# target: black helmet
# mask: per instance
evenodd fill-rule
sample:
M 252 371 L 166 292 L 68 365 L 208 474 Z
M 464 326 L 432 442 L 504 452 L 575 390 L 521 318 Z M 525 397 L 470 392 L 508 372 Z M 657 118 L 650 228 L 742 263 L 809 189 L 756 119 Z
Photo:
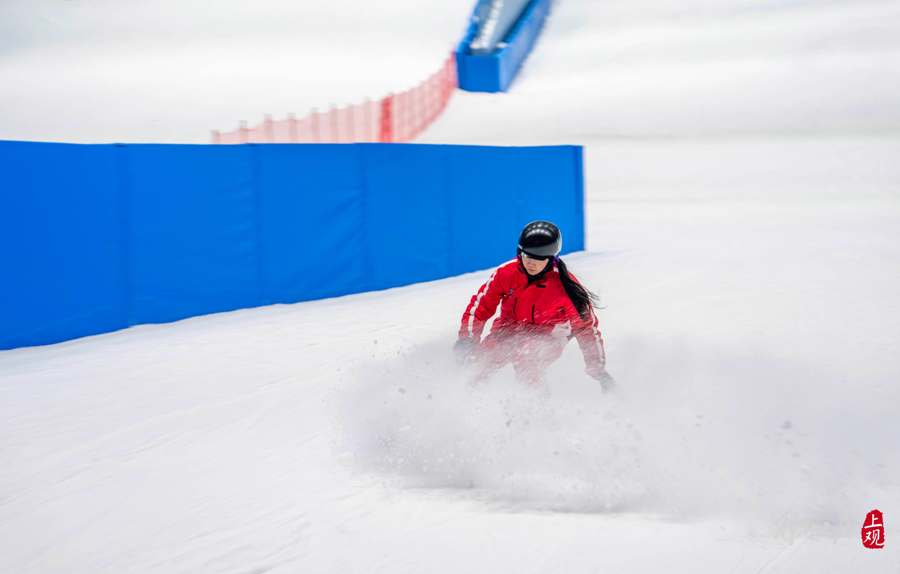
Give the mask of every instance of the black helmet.
M 546 221 L 538 220 L 527 224 L 521 232 L 518 244 L 518 249 L 527 255 L 539 258 L 547 258 L 556 256 L 561 252 L 562 240 L 561 233 L 558 227 L 553 223 Z

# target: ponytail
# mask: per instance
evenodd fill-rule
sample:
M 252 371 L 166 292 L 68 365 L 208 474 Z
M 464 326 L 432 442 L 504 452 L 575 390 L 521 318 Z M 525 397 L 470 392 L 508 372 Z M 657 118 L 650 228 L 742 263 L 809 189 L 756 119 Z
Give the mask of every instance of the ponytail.
M 557 257 L 556 262 L 562 284 L 565 290 L 579 314 L 583 319 L 587 319 L 591 308 L 596 306 L 597 302 L 597 296 L 579 283 L 569 274 L 566 264 L 561 259 Z

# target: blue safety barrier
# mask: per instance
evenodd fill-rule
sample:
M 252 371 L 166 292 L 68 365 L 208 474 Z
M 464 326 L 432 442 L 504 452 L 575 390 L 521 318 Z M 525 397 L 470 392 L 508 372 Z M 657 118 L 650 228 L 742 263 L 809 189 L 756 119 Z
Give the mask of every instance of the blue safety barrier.
M 515 21 L 499 42 L 493 33 L 486 33 L 484 27 L 492 23 L 489 13 L 492 2 L 488 0 L 479 0 L 474 10 L 466 34 L 456 49 L 457 70 L 459 87 L 463 90 L 481 92 L 496 92 L 507 91 L 536 42 L 550 9 L 552 0 L 529 0 L 522 9 L 520 2 L 509 2 L 510 10 L 520 9 L 521 13 L 514 17 L 508 12 L 497 13 L 494 24 Z M 475 42 L 476 38 L 485 40 Z M 506 4 L 500 3 L 501 8 Z
M 476 36 L 469 45 L 469 49 L 474 53 L 488 53 L 494 51 L 508 34 L 519 19 L 531 0 L 481 0 L 477 3 L 473 16 L 473 20 L 478 26 Z
M 177 145 L 90 145 L 0 142 L 0 168 L 5 178 L 0 190 L 0 349 L 51 343 L 145 323 L 167 322 L 197 315 L 276 303 L 289 303 L 394 287 L 489 268 L 514 256 L 517 233 L 530 220 L 544 218 L 558 222 L 564 233 L 565 253 L 584 249 L 581 147 L 573 146 L 505 148 L 501 147 L 381 144 L 257 144 L 229 146 Z

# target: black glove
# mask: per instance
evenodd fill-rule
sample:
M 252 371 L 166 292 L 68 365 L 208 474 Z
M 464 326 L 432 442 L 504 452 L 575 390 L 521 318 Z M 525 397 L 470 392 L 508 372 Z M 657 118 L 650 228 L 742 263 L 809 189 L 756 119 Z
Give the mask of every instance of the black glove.
M 476 347 L 476 342 L 470 338 L 459 338 L 454 345 L 453 351 L 457 361 L 460 364 L 465 364 L 469 362 L 474 358 Z

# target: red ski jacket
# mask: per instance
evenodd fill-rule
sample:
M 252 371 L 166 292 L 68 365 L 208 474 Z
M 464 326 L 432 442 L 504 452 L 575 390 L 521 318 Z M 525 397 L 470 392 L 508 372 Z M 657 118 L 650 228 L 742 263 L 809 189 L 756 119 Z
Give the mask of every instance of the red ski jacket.
M 499 266 L 472 298 L 463 315 L 459 332 L 459 338 L 469 338 L 479 343 L 486 322 L 495 314 L 496 308 L 500 305 L 500 316 L 493 323 L 491 333 L 501 333 L 505 331 L 531 331 L 541 333 L 549 333 L 558 327 L 568 330 L 569 338 L 575 336 L 584 356 L 585 363 L 588 368 L 605 367 L 605 355 L 602 337 L 598 325 L 597 317 L 591 308 L 587 318 L 581 317 L 564 288 L 556 264 L 539 278 L 529 283 L 529 277 L 518 258 Z M 578 280 L 570 274 L 573 280 Z

